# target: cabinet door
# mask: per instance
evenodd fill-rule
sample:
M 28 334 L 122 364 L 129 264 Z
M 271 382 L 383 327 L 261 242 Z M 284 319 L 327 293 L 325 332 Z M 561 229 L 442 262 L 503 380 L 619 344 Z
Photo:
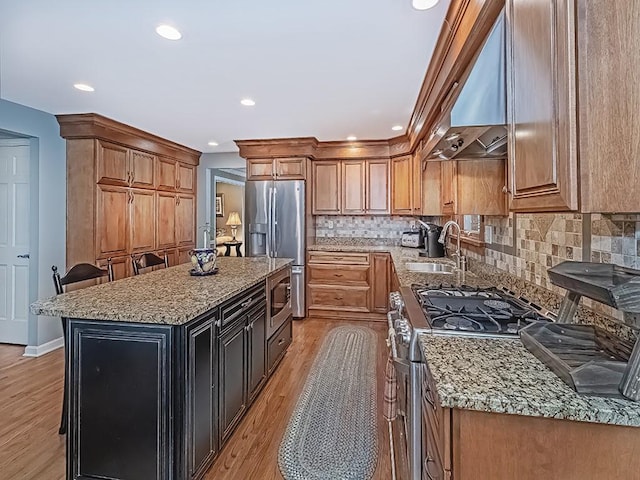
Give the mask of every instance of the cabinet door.
M 391 160 L 392 170 L 392 214 L 405 215 L 411 215 L 413 212 L 413 201 L 412 190 L 413 186 L 412 173 L 412 157 L 409 155 L 395 158 Z
M 214 366 L 217 359 L 215 348 L 214 323 L 216 318 L 212 317 L 196 326 L 187 328 L 187 357 L 188 361 L 187 384 L 187 429 L 188 457 L 187 461 L 190 478 L 207 467 L 215 455 L 218 441 L 216 419 L 217 395 L 215 370 Z
M 131 150 L 130 153 L 130 185 L 139 188 L 154 188 L 155 186 L 154 174 L 155 166 L 155 156 L 147 153 Z
M 98 140 L 97 143 L 97 183 L 104 184 L 126 186 L 129 184 L 129 150 L 125 147 L 115 144 Z
M 157 170 L 157 189 L 162 190 L 175 191 L 177 182 L 176 161 L 168 158 L 158 157 L 156 162 Z
M 131 258 L 129 255 L 124 257 L 111 257 L 111 263 L 114 275 L 114 280 L 119 280 L 131 276 L 132 272 Z M 102 259 L 98 259 L 95 263 L 98 267 L 106 269 L 108 265 L 108 259 L 104 258 Z M 107 282 L 106 277 L 101 277 L 103 278 L 99 280 L 95 283 L 103 283 Z
M 248 403 L 251 404 L 259 392 L 267 378 L 267 354 L 266 345 L 267 341 L 266 334 L 267 321 L 266 312 L 266 304 L 263 304 L 248 315 L 248 321 L 249 353 L 248 364 L 249 368 L 248 381 Z
M 441 162 L 441 195 L 442 213 L 446 215 L 452 215 L 456 213 L 456 201 L 457 191 L 455 182 L 456 180 L 457 162 L 454 160 L 450 160 Z
M 390 214 L 390 169 L 388 160 L 369 160 L 366 164 L 366 212 L 370 214 Z
M 148 190 L 136 190 L 132 189 L 130 195 L 130 226 L 129 224 L 130 240 L 129 251 L 133 253 L 136 252 L 151 252 L 155 247 L 156 220 L 155 201 L 156 196 L 154 191 Z
M 556 211 L 577 210 L 578 203 L 576 133 L 576 118 L 575 59 L 573 2 L 566 0 L 507 0 L 508 27 L 507 45 L 509 157 L 511 164 L 511 209 L 515 211 Z
M 183 192 L 193 193 L 195 190 L 195 171 L 196 171 L 194 166 L 177 162 L 177 171 L 178 175 L 177 180 L 177 189 Z
M 342 161 L 342 214 L 365 214 L 365 161 Z
M 418 152 L 416 151 L 412 157 L 412 179 L 413 183 L 412 188 L 412 199 L 413 215 L 422 215 L 422 161 Z
M 176 264 L 183 264 L 191 262 L 191 258 L 190 251 L 195 248 L 195 244 L 186 246 L 177 249 L 177 253 Z
M 465 160 L 457 162 L 456 186 L 457 184 L 457 204 L 456 213 L 460 215 L 472 214 L 497 216 L 507 214 L 506 200 L 505 167 L 505 161 L 501 159 L 479 159 L 477 160 Z
M 219 389 L 219 422 L 220 444 L 222 446 L 243 414 L 246 408 L 246 377 L 247 341 L 245 317 L 241 317 L 235 326 L 219 337 L 218 348 L 219 353 L 218 357 L 219 373 L 218 381 Z
M 156 228 L 157 248 L 162 249 L 169 249 L 176 247 L 176 206 L 177 202 L 175 194 L 167 192 L 157 192 L 157 213 Z
M 300 179 L 304 180 L 306 177 L 306 163 L 307 159 L 302 157 L 298 157 L 294 158 L 278 158 L 275 160 L 276 166 L 275 178 L 279 180 Z
M 426 162 L 425 169 L 421 172 L 422 176 L 422 215 L 427 215 L 438 216 L 442 215 L 441 176 L 441 161 L 432 161 Z
M 312 201 L 312 213 L 321 215 L 324 214 L 341 214 L 341 174 L 340 161 L 336 160 L 330 160 L 328 161 L 314 161 L 312 164 L 313 188 Z
M 195 199 L 192 195 L 178 194 L 176 197 L 177 201 L 176 210 L 176 242 L 178 245 L 195 244 Z
M 265 159 L 251 159 L 247 160 L 247 180 L 269 180 L 273 179 L 274 175 L 274 159 L 270 158 Z
M 104 185 L 97 185 L 96 238 L 96 258 L 102 258 L 122 256 L 126 256 L 128 252 L 129 217 L 129 208 L 131 196 L 128 188 Z
M 384 253 L 374 253 L 371 255 L 372 283 L 372 300 L 371 311 L 386 314 L 388 311 L 388 300 L 390 285 L 390 258 L 388 254 Z

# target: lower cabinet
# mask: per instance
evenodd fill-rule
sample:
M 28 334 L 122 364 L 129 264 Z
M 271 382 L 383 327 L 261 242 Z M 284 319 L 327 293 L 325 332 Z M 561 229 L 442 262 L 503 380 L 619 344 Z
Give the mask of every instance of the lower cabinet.
M 247 323 L 248 331 L 248 401 L 250 405 L 258 394 L 264 385 L 267 379 L 267 344 L 266 340 L 267 318 L 265 305 L 255 310 L 248 315 Z
M 374 320 L 384 320 L 387 312 L 387 301 L 390 285 L 390 255 L 386 253 L 338 252 L 310 251 L 308 255 L 308 279 L 307 294 L 309 314 L 326 317 L 344 317 L 347 312 L 350 317 Z

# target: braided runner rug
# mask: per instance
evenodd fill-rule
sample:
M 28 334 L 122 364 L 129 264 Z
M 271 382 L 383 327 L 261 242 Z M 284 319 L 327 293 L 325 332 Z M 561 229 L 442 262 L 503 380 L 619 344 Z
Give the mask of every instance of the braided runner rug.
M 281 472 L 286 480 L 369 480 L 376 469 L 378 449 L 377 443 L 376 378 L 376 334 L 370 328 L 355 326 L 340 326 L 330 331 L 315 359 L 280 446 L 278 461 Z

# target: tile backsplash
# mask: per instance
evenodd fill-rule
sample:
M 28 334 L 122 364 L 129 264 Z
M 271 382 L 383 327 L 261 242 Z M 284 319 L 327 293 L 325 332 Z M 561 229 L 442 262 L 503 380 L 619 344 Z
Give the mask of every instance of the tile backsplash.
M 387 243 L 399 245 L 402 233 L 410 229 L 410 222 L 416 219 L 412 217 L 390 216 L 316 216 L 316 238 L 320 239 L 325 238 L 360 238 L 384 240 Z
M 512 214 L 508 217 L 485 217 L 485 225 L 494 228 L 494 239 L 492 244 L 485 248 L 484 262 L 501 270 L 506 271 L 522 279 L 560 294 L 564 294 L 564 290 L 551 284 L 547 274 L 547 269 L 567 260 L 610 263 L 633 268 L 640 268 L 640 214 L 625 215 L 607 214 L 553 214 Z M 598 312 L 621 320 L 625 319 L 622 313 L 604 305 L 587 299 L 583 299 L 584 304 Z

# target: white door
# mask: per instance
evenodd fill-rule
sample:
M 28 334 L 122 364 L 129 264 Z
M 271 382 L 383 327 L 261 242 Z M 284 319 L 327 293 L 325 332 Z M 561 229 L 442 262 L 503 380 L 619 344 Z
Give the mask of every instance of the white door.
M 29 203 L 30 193 L 29 176 L 30 150 L 28 142 L 24 140 L 0 140 L 0 342 L 27 345 L 29 300 Z

